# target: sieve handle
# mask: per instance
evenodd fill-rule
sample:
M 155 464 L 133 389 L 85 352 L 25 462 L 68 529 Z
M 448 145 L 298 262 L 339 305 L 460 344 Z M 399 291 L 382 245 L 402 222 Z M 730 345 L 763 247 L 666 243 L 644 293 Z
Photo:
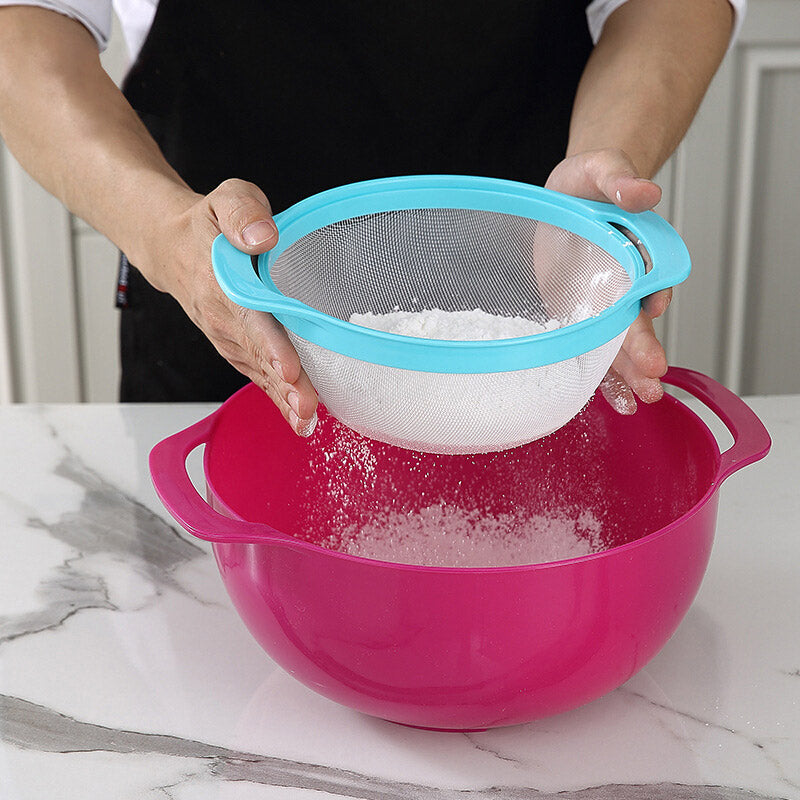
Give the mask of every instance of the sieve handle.
M 661 381 L 684 390 L 700 401 L 719 417 L 733 437 L 734 443 L 721 455 L 716 482 L 720 483 L 736 471 L 766 456 L 771 446 L 771 438 L 765 426 L 748 405 L 733 392 L 704 374 L 684 368 L 670 367 Z
M 629 296 L 637 301 L 662 289 L 672 287 L 684 281 L 689 275 L 691 267 L 690 255 L 686 246 L 679 234 L 667 221 L 653 211 L 627 212 L 613 204 L 576 198 L 572 198 L 592 217 L 611 226 L 622 226 L 630 232 L 647 252 L 652 266 L 649 272 L 635 280 Z M 631 241 L 630 246 L 637 245 Z
M 213 543 L 277 543 L 290 546 L 303 544 L 265 524 L 248 522 L 222 515 L 210 506 L 197 492 L 186 470 L 186 459 L 193 450 L 209 441 L 221 408 L 208 417 L 158 443 L 150 452 L 149 465 L 153 484 L 158 495 L 167 510 L 186 531 L 197 537 Z
M 223 235 L 219 233 L 212 245 L 212 263 L 216 279 L 222 289 L 229 298 L 239 305 L 252 309 L 270 312 L 281 313 L 304 320 L 306 325 L 312 324 L 319 319 L 324 320 L 326 316 L 295 299 L 288 297 L 279 291 L 268 275 L 260 276 L 256 273 L 250 256 L 234 247 Z

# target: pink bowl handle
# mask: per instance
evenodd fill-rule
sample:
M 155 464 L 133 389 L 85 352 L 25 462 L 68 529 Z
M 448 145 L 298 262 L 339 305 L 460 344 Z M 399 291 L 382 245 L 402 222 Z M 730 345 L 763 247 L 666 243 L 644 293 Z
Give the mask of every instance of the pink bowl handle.
M 739 469 L 766 456 L 771 446 L 771 439 L 765 426 L 752 410 L 734 393 L 706 375 L 685 368 L 671 367 L 662 379 L 664 382 L 686 391 L 699 400 L 718 416 L 732 434 L 734 442 L 721 456 L 717 479 L 720 483 Z
M 208 442 L 216 423 L 219 410 L 184 430 L 171 436 L 157 444 L 150 453 L 149 464 L 153 483 L 159 497 L 170 514 L 190 533 L 209 542 L 248 543 L 280 540 L 289 545 L 293 540 L 264 524 L 233 519 L 217 512 L 199 495 L 189 477 L 186 467 L 186 459 L 195 448 Z

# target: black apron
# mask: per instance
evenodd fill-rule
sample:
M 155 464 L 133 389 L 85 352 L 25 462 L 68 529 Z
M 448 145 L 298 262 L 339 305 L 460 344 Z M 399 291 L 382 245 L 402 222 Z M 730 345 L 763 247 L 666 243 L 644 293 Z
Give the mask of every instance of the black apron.
M 150 33 L 124 84 L 124 93 L 154 137 L 168 161 L 195 191 L 206 194 L 230 176 L 253 181 L 266 192 L 275 214 L 308 195 L 348 182 L 395 175 L 437 173 L 482 175 L 542 184 L 565 152 L 572 101 L 591 47 L 585 15 L 586 0 L 508 0 L 445 2 L 426 0 L 396 3 L 356 0 L 328 3 L 204 0 L 160 0 Z M 171 297 L 152 288 L 135 268 L 126 265 L 121 318 L 122 379 L 120 396 L 123 401 L 222 401 L 247 380 L 224 360 Z

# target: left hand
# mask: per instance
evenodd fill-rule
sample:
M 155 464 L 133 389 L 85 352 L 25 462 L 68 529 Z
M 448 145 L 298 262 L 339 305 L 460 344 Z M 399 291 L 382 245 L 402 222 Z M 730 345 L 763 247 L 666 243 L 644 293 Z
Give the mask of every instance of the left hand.
M 636 397 L 646 403 L 656 402 L 664 395 L 660 379 L 667 370 L 666 354 L 655 334 L 652 320 L 664 313 L 670 302 L 673 290 L 669 288 L 653 294 L 643 299 L 641 312 L 629 329 L 622 346 L 600 388 L 606 398 L 615 410 L 623 414 L 633 414 L 636 409 Z M 613 203 L 628 212 L 639 212 L 652 209 L 661 199 L 661 188 L 652 181 L 640 177 L 631 159 L 621 150 L 608 148 L 581 153 L 566 158 L 555 167 L 545 184 L 546 188 L 583 198 Z

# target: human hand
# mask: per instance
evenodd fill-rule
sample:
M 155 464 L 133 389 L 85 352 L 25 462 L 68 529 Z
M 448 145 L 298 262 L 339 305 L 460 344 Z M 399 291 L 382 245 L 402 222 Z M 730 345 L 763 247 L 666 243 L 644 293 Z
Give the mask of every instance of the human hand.
M 633 414 L 636 409 L 636 397 L 646 403 L 656 402 L 664 395 L 660 379 L 667 370 L 666 355 L 654 332 L 653 320 L 665 312 L 671 300 L 673 290 L 669 288 L 655 293 L 643 299 L 640 313 L 629 329 L 619 352 L 600 386 L 601 391 L 615 410 L 623 414 Z M 581 153 L 566 158 L 555 167 L 545 184 L 547 188 L 587 199 L 614 203 L 628 212 L 639 212 L 652 209 L 661 199 L 661 189 L 651 180 L 640 178 L 631 160 L 623 151 L 609 148 Z
M 267 198 L 257 186 L 241 180 L 231 179 L 225 181 L 206 197 L 186 190 L 177 203 L 178 213 L 169 215 L 149 239 L 144 263 L 136 265 L 156 288 L 173 295 L 193 322 L 200 328 L 221 355 L 238 370 L 266 392 L 295 431 L 302 436 L 310 436 L 316 424 L 317 395 L 289 339 L 280 323 L 269 314 L 238 306 L 226 297 L 216 281 L 211 262 L 211 249 L 214 238 L 221 232 L 237 248 L 251 255 L 265 253 L 277 244 L 278 234 Z

